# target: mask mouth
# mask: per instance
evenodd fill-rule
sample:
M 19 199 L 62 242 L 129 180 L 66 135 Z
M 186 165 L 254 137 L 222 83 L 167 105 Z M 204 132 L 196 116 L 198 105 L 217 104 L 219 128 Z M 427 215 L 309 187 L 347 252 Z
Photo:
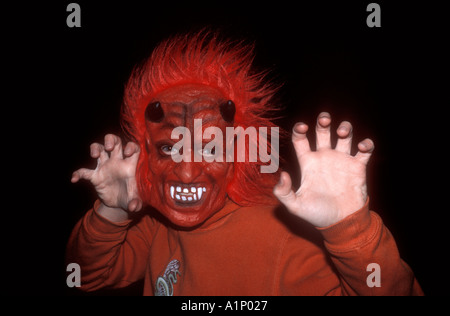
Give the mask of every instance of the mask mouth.
M 170 196 L 176 204 L 184 206 L 184 205 L 189 206 L 194 204 L 198 204 L 203 202 L 204 197 L 207 192 L 206 186 L 199 183 L 186 184 L 182 183 L 170 183 L 169 188 Z

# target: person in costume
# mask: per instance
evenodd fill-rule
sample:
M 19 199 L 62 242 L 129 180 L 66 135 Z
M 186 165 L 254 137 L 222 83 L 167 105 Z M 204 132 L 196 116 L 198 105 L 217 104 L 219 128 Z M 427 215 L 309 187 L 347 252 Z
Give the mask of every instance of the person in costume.
M 144 295 L 421 295 L 422 291 L 410 268 L 401 258 L 393 237 L 377 214 L 369 210 L 366 179 L 366 167 L 374 149 L 374 143 L 369 138 L 359 142 L 357 155 L 351 155 L 353 128 L 350 122 L 341 122 L 336 132 L 338 137 L 335 148 L 331 146 L 331 115 L 325 112 L 320 113 L 313 129 L 316 135 L 316 149 L 312 150 L 306 135 L 311 128 L 304 122 L 296 123 L 292 131 L 292 139 L 301 173 L 301 183 L 298 189 L 293 189 L 290 174 L 275 167 L 268 172 L 261 169 L 277 161 L 277 136 L 283 134 L 269 117 L 277 107 L 273 100 L 278 87 L 267 80 L 265 74 L 252 69 L 253 46 L 225 39 L 216 33 L 203 31 L 175 36 L 159 44 L 146 62 L 134 69 L 125 91 L 121 119 L 128 142 L 115 135 L 107 134 L 103 143 L 91 144 L 91 157 L 99 161 L 95 170 L 82 168 L 73 173 L 71 181 L 75 183 L 82 179 L 90 181 L 99 195 L 94 205 L 74 227 L 67 246 L 67 260 L 81 266 L 81 290 L 91 291 L 106 287 L 120 289 L 144 278 Z M 261 152 L 263 143 L 272 160 L 250 159 L 251 147 Z M 253 129 L 264 132 L 252 137 L 243 132 Z M 245 159 L 236 159 L 239 151 L 244 153 Z M 370 267 L 376 267 L 378 274 L 371 274 Z M 237 132 L 229 138 L 227 133 L 230 129 Z M 174 134 L 179 129 L 185 132 Z

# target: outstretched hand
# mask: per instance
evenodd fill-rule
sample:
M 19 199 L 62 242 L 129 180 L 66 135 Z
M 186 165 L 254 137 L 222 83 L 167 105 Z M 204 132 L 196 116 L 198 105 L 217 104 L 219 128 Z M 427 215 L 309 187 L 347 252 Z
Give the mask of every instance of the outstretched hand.
M 142 202 L 138 195 L 135 173 L 140 151 L 139 146 L 132 142 L 127 143 L 123 150 L 121 138 L 115 135 L 109 134 L 105 136 L 104 145 L 97 143 L 93 143 L 90 148 L 90 153 L 92 158 L 97 159 L 97 166 L 95 170 L 84 168 L 79 169 L 72 174 L 71 182 L 75 183 L 82 179 L 90 181 L 94 186 L 99 198 L 104 205 L 109 208 L 121 209 L 125 211 L 136 212 L 142 208 Z
M 322 112 L 317 119 L 316 130 L 316 151 L 312 151 L 307 136 L 308 126 L 303 123 L 297 123 L 293 129 L 292 139 L 301 172 L 301 184 L 297 192 L 293 192 L 291 178 L 288 173 L 282 171 L 279 182 L 274 189 L 274 194 L 286 207 L 290 212 L 302 218 L 317 227 L 324 227 L 334 224 L 363 207 L 367 199 L 366 166 L 374 149 L 374 142 L 367 138 L 358 144 L 358 151 L 355 156 L 351 156 L 352 136 L 352 125 L 344 120 L 337 129 L 338 140 L 335 149 L 331 148 L 330 130 L 331 118 L 328 113 Z

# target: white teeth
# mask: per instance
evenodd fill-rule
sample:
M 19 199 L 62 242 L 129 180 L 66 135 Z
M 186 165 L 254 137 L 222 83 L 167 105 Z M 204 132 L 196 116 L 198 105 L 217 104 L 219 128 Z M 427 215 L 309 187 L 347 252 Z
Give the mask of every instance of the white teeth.
M 182 188 L 181 186 L 170 186 L 170 194 L 172 198 L 181 201 L 196 201 L 201 200 L 203 193 L 206 192 L 206 187 L 200 187 L 190 186 Z M 179 193 L 181 194 L 176 194 Z

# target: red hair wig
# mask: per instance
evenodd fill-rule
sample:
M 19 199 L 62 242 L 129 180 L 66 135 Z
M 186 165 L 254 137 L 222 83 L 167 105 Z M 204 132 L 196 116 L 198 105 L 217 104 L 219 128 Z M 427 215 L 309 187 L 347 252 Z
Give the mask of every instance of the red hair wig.
M 203 30 L 196 33 L 179 35 L 164 41 L 157 46 L 147 61 L 133 71 L 125 90 L 121 121 L 125 134 L 140 145 L 141 151 L 136 174 L 140 194 L 144 202 L 151 186 L 147 178 L 148 168 L 148 154 L 145 148 L 146 141 L 145 137 L 146 129 L 144 112 L 149 101 L 159 92 L 173 86 L 190 83 L 196 83 L 214 87 L 220 90 L 225 98 L 234 101 L 236 108 L 234 126 L 249 127 L 271 127 L 276 126 L 267 115 L 277 108 L 271 103 L 277 87 L 265 79 L 267 72 L 257 72 L 252 69 L 254 46 L 229 40 L 220 40 L 218 34 Z M 235 202 L 241 205 L 265 204 L 276 201 L 272 193 L 273 186 L 278 180 L 278 173 L 268 174 L 262 174 L 259 167 L 265 163 L 259 162 L 234 162 L 234 177 L 227 189 L 228 196 Z M 271 146 L 268 138 L 268 149 Z

